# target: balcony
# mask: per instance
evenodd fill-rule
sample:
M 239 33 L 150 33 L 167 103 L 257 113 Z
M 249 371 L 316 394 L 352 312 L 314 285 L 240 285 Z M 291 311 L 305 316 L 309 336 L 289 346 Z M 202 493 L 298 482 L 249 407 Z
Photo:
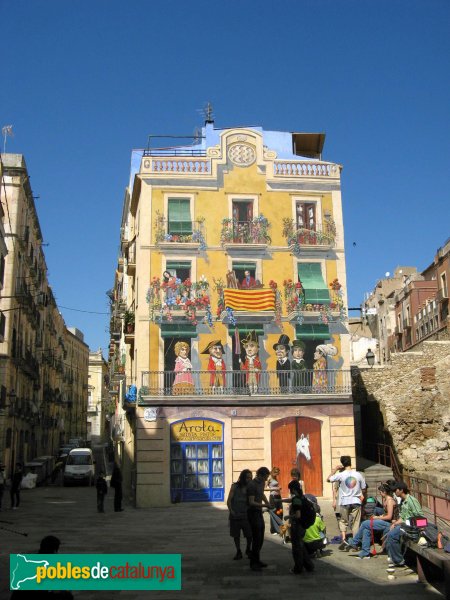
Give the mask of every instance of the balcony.
M 140 404 L 146 403 L 168 405 L 193 404 L 208 404 L 212 401 L 216 404 L 272 404 L 274 396 L 284 403 L 296 404 L 300 400 L 304 402 L 309 399 L 313 401 L 319 397 L 351 394 L 351 370 L 334 370 L 320 371 L 306 370 L 304 371 L 292 371 L 283 373 L 285 378 L 281 385 L 276 371 L 261 371 L 257 383 L 248 382 L 248 374 L 243 371 L 226 371 L 225 376 L 225 385 L 221 387 L 212 387 L 211 382 L 211 373 L 207 371 L 191 371 L 188 377 L 192 383 L 179 384 L 174 386 L 176 374 L 172 371 L 154 371 L 142 372 L 142 385 L 139 392 Z
M 203 218 L 193 221 L 180 222 L 171 223 L 158 211 L 156 211 L 155 226 L 155 244 L 161 250 L 167 252 L 176 253 L 181 251 L 182 253 L 202 250 L 206 250 L 206 237 Z
M 410 329 L 411 327 L 411 323 L 410 323 L 409 319 L 403 319 L 403 330 Z
M 198 321 L 204 319 L 212 326 L 212 319 L 209 290 L 209 283 L 203 275 L 198 282 L 191 282 L 190 278 L 182 282 L 172 277 L 168 282 L 162 281 L 157 277 L 153 278 L 149 289 L 147 293 L 147 300 L 150 310 L 150 321 L 161 323 L 164 321 L 170 322 L 174 320 L 178 320 L 187 321 L 193 325 L 197 325 Z
M 336 227 L 334 221 L 330 216 L 325 217 L 323 228 L 307 229 L 309 228 L 296 228 L 294 220 L 289 218 L 283 218 L 283 235 L 286 239 L 287 244 L 292 253 L 298 257 L 304 249 L 313 250 L 327 250 L 336 247 Z
M 136 266 L 136 243 L 135 239 L 128 245 L 127 252 L 127 274 L 129 275 L 133 275 L 135 274 Z
M 267 232 L 271 223 L 261 214 L 260 216 L 246 221 L 239 221 L 235 219 L 227 218 L 222 220 L 221 241 L 222 246 L 225 250 L 234 251 L 241 255 L 245 252 L 265 251 L 271 243 L 271 239 Z
M 442 288 L 437 291 L 436 298 L 437 302 L 442 303 L 448 303 L 449 297 L 447 289 L 442 289 Z

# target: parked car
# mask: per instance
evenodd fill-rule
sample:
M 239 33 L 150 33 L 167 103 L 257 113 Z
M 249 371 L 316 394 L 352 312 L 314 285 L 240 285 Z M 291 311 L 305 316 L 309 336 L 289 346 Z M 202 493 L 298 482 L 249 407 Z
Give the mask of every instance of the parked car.
M 66 486 L 71 483 L 76 483 L 83 482 L 89 485 L 94 485 L 95 479 L 95 463 L 91 449 L 87 448 L 76 448 L 71 450 L 67 458 L 64 470 L 63 484 Z

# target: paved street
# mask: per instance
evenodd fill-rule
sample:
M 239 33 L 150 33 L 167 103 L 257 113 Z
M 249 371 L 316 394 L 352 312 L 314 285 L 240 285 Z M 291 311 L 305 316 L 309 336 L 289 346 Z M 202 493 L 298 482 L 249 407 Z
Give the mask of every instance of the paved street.
M 153 598 L 192 600 L 244 600 L 306 597 L 312 600 L 327 598 L 337 600 L 355 598 L 367 600 L 393 596 L 397 600 L 408 595 L 409 600 L 441 597 L 436 591 L 419 583 L 415 574 L 398 576 L 394 581 L 387 578 L 385 555 L 366 561 L 358 560 L 332 546 L 332 555 L 315 560 L 316 569 L 315 573 L 295 576 L 288 573 L 292 563 L 290 546 L 284 546 L 278 538 L 267 533 L 261 558 L 270 564 L 261 574 L 250 571 L 247 560 L 233 561 L 234 547 L 228 532 L 226 507 L 222 505 L 177 504 L 165 509 L 135 509 L 126 505 L 123 513 L 113 513 L 113 490 L 109 490 L 105 514 L 97 514 L 95 488 L 81 487 L 42 487 L 23 491 L 19 511 L 4 510 L 0 514 L 1 526 L 28 533 L 28 538 L 0 529 L 1 548 L 0 563 L 0 600 L 9 598 L 9 553 L 36 552 L 42 537 L 49 534 L 57 535 L 62 541 L 61 553 L 182 553 L 183 590 L 179 592 L 75 592 L 74 597 L 83 599 L 120 597 L 125 600 Z M 329 503 L 323 502 L 322 507 L 328 526 L 329 538 L 338 533 Z

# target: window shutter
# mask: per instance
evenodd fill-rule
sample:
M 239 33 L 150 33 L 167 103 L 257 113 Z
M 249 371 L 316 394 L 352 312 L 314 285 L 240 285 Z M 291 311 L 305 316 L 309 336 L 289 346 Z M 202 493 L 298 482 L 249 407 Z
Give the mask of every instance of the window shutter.
M 168 233 L 174 235 L 192 235 L 192 225 L 190 213 L 190 199 L 174 198 L 168 200 Z
M 323 278 L 320 263 L 298 263 L 298 275 L 303 287 L 305 295 L 305 304 L 330 304 L 330 296 L 328 288 Z

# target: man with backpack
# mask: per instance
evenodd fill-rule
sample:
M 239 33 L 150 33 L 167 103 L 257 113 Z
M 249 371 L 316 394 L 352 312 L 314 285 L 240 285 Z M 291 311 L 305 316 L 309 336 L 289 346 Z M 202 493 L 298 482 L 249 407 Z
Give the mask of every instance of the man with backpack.
M 304 543 L 304 538 L 306 530 L 314 524 L 316 517 L 316 512 L 314 506 L 304 495 L 298 480 L 294 480 L 289 483 L 289 488 L 291 495 L 290 511 L 292 554 L 294 561 L 294 567 L 289 571 L 294 574 L 301 574 L 304 568 L 311 573 L 314 569 L 314 565 Z
M 345 543 L 347 529 L 351 521 L 352 534 L 356 535 L 359 529 L 361 520 L 361 506 L 364 499 L 367 486 L 364 478 L 362 474 L 352 468 L 350 456 L 341 456 L 340 460 L 341 464 L 335 467 L 332 473 L 328 476 L 327 481 L 332 482 L 339 482 L 340 506 L 340 512 L 339 527 L 342 538 L 342 542 L 339 547 L 339 550 L 346 551 L 347 547 Z

